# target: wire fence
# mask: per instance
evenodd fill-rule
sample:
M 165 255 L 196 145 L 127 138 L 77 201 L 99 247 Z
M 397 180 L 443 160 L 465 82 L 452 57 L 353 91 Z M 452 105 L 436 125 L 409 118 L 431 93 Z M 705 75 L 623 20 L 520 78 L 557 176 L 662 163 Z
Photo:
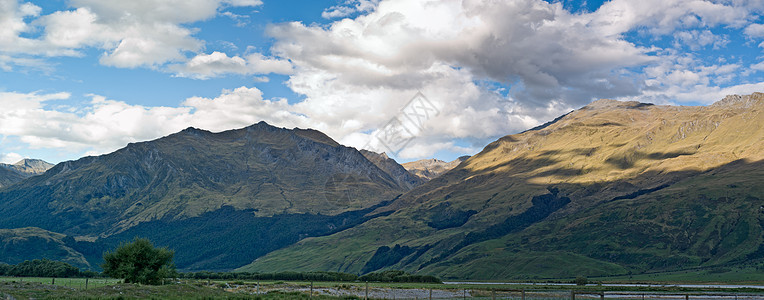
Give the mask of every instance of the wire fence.
M 323 283 L 319 286 L 312 283 L 278 282 L 253 282 L 210 280 L 184 280 L 175 281 L 167 279 L 166 284 L 193 284 L 223 289 L 235 293 L 254 295 L 275 292 L 300 292 L 311 296 L 326 295 L 352 299 L 406 299 L 421 300 L 444 299 L 480 299 L 545 300 L 581 300 L 585 299 L 630 300 L 661 300 L 665 299 L 688 300 L 708 300 L 712 299 L 731 300 L 764 300 L 764 293 L 708 292 L 699 291 L 691 292 L 680 292 L 606 291 L 521 289 L 502 289 L 498 288 L 490 289 L 474 289 L 439 287 L 396 287 L 377 284 L 370 285 L 366 283 L 346 284 L 331 284 Z M 101 278 L 62 278 L 40 277 L 0 277 L 0 282 L 30 282 L 62 286 L 77 289 L 89 289 L 123 283 L 121 279 Z
M 61 286 L 78 289 L 88 289 L 111 285 L 117 284 L 123 282 L 121 279 L 103 278 L 65 278 L 43 277 L 0 277 L 0 281 L 5 282 L 14 282 L 25 283 L 23 282 L 37 283 Z
M 262 285 L 258 283 L 210 283 L 211 285 L 220 287 L 232 292 L 251 294 L 262 294 L 275 291 L 286 292 L 300 292 L 312 295 L 328 295 L 348 298 L 367 299 L 409 299 L 420 300 L 443 299 L 480 299 L 555 300 L 578 300 L 589 299 L 626 300 L 665 299 L 703 300 L 710 299 L 735 300 L 750 300 L 759 299 L 764 300 L 764 293 L 701 292 L 653 292 L 631 291 L 612 291 L 558 290 L 510 289 L 420 288 L 401 288 L 361 285 L 340 284 L 332 286 L 313 286 L 313 284 L 304 284 L 286 283 Z

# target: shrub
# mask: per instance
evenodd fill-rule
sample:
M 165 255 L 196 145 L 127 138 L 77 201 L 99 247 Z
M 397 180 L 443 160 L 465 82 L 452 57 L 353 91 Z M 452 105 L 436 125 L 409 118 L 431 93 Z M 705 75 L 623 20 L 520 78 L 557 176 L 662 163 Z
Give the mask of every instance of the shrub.
M 177 274 L 172 260 L 174 255 L 174 251 L 164 248 L 155 248 L 148 239 L 137 238 L 129 244 L 122 244 L 112 252 L 108 252 L 104 254 L 103 273 L 114 278 L 119 278 L 124 279 L 126 283 L 136 283 L 156 285 L 160 284 L 162 278 L 173 277 Z

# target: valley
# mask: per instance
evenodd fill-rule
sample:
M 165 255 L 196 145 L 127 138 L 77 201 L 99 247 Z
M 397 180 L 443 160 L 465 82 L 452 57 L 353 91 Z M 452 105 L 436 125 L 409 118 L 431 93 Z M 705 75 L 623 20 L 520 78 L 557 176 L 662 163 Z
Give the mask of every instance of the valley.
M 139 235 L 176 251 L 175 265 L 182 271 L 241 271 L 245 272 L 328 271 L 360 274 L 395 269 L 447 279 L 496 280 L 534 280 L 555 278 L 629 276 L 715 268 L 764 269 L 764 164 L 764 93 L 744 96 L 730 96 L 708 107 L 675 107 L 609 100 L 596 101 L 538 128 L 500 138 L 475 155 L 448 163 L 432 160 L 400 164 L 383 154 L 346 147 L 315 130 L 278 128 L 262 122 L 240 129 L 216 133 L 192 128 L 155 140 L 133 144 L 110 154 L 59 163 L 42 174 L 31 175 L 0 190 L 0 240 L 5 264 L 41 257 L 68 262 L 81 268 L 98 270 L 103 252 Z

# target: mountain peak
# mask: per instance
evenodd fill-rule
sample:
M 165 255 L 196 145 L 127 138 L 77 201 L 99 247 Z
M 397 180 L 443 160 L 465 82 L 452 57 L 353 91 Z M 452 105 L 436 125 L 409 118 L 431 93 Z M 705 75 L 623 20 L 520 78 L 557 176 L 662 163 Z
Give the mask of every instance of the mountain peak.
M 22 173 L 26 173 L 28 174 L 35 175 L 43 173 L 54 166 L 54 165 L 45 161 L 38 159 L 27 159 L 25 158 L 13 164 L 14 169 Z
M 462 156 L 452 161 L 448 162 L 433 158 L 415 161 L 402 164 L 403 167 L 410 172 L 426 180 L 430 180 L 435 178 L 459 165 L 463 161 L 467 160 L 471 156 Z

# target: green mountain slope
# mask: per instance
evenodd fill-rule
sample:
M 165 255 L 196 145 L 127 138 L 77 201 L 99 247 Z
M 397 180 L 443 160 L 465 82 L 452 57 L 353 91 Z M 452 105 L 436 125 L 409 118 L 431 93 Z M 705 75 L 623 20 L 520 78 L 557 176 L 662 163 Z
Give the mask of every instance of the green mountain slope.
M 240 269 L 244 271 L 317 270 L 364 272 L 391 268 L 451 278 L 487 279 L 588 276 L 636 273 L 703 267 L 764 263 L 764 115 L 764 94 L 757 93 L 749 96 L 730 96 L 708 107 L 679 107 L 601 100 L 568 114 L 545 127 L 501 138 L 454 169 L 405 194 L 390 205 L 377 209 L 375 213 L 391 213 L 330 236 L 305 239 L 292 246 L 269 254 Z
M 27 177 L 20 173 L 12 169 L 0 166 L 0 188 L 5 187 L 3 186 L 8 186 L 21 181 Z
M 94 261 L 100 260 L 100 252 L 134 236 L 145 236 L 177 249 L 178 267 L 192 269 L 227 269 L 240 266 L 264 253 L 289 245 L 304 237 L 328 234 L 369 219 L 365 214 L 410 189 L 410 185 L 382 170 L 355 149 L 341 146 L 322 133 L 312 130 L 276 128 L 262 122 L 243 129 L 214 133 L 191 128 L 154 141 L 131 144 L 111 154 L 60 163 L 43 175 L 33 177 L 0 191 L 0 228 L 13 228 L 33 226 L 76 237 L 80 241 L 70 245 Z M 281 239 L 272 239 L 279 227 L 284 235 Z M 273 228 L 273 221 L 281 226 Z
M 28 228 L 8 229 L 0 229 L 0 262 L 8 264 L 17 264 L 26 260 L 30 260 L 42 258 L 66 262 L 77 267 L 84 268 L 90 267 L 83 255 L 67 245 L 67 240 L 65 235 L 51 232 L 39 228 L 29 227 Z

